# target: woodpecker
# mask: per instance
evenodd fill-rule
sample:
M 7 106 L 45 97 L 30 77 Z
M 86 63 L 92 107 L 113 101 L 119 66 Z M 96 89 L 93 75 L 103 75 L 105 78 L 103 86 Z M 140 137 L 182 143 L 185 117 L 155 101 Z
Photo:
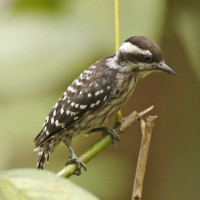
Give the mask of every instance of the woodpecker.
M 111 135 L 114 140 L 119 141 L 119 136 L 112 128 L 105 126 L 107 121 L 121 108 L 130 97 L 139 78 L 142 78 L 154 71 L 162 71 L 174 75 L 176 74 L 170 67 L 165 64 L 162 52 L 159 46 L 152 40 L 143 36 L 134 36 L 127 39 L 120 47 L 116 54 L 102 59 L 98 61 L 87 69 L 76 79 L 71 83 L 63 94 L 58 100 L 49 114 L 46 119 L 43 127 L 41 131 L 34 140 L 35 146 L 35 151 L 38 151 L 38 157 L 37 168 L 43 169 L 44 162 L 49 160 L 49 156 L 53 152 L 57 145 L 63 142 L 66 144 L 71 154 L 66 163 L 66 164 L 75 163 L 77 167 L 76 175 L 80 175 L 82 166 L 86 171 L 86 165 L 78 159 L 71 145 L 72 139 L 75 136 L 81 134 L 90 134 L 97 131 L 102 131 Z

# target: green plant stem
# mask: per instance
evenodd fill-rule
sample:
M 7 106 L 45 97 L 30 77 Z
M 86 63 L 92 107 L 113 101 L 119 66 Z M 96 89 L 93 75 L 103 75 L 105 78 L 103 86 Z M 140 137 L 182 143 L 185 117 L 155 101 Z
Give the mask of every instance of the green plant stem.
M 79 159 L 85 164 L 94 157 L 106 147 L 113 141 L 111 137 L 112 136 L 106 135 L 100 139 L 93 145 L 80 156 Z M 141 117 L 154 108 L 152 106 L 147 109 L 139 113 L 135 112 L 131 113 L 130 115 L 123 119 L 122 120 L 122 124 L 121 124 L 118 122 L 115 123 L 114 128 L 119 135 L 121 135 L 133 122 L 138 120 Z M 68 178 L 76 171 L 76 165 L 74 164 L 69 164 L 60 171 L 58 172 L 58 176 L 62 176 Z M 128 121 L 128 126 L 127 124 Z

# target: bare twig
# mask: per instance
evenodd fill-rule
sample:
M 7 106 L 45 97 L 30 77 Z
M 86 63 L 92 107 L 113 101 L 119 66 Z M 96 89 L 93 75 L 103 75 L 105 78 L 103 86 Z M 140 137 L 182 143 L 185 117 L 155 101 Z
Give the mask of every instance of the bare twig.
M 149 149 L 150 142 L 155 120 L 158 117 L 156 116 L 148 116 L 145 121 L 142 118 L 141 121 L 142 139 L 140 149 L 137 166 L 135 179 L 133 189 L 132 200 L 141 200 L 143 185 L 147 160 Z
M 84 163 L 86 163 L 90 160 L 100 152 L 107 146 L 112 142 L 112 140 L 111 136 L 107 135 L 105 135 L 100 139 L 92 146 L 78 158 Z M 122 119 L 122 123 L 114 126 L 117 133 L 121 135 L 126 130 L 131 126 L 131 124 L 139 119 L 154 108 L 152 106 L 147 109 L 139 113 L 138 113 L 135 111 L 128 116 Z M 76 170 L 76 165 L 74 164 L 69 164 L 60 171 L 58 172 L 58 176 L 63 176 L 67 178 L 71 176 Z
M 143 116 L 154 108 L 154 106 L 152 106 L 139 113 L 137 113 L 137 111 L 132 112 L 131 114 L 124 118 L 122 120 L 120 128 L 120 131 L 124 131 L 128 129 L 132 124 L 134 122 L 137 120 L 138 120 Z

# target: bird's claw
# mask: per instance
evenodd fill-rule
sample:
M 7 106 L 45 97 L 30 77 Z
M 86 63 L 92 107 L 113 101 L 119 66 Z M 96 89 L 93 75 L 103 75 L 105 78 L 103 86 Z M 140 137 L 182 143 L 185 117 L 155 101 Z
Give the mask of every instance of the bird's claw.
M 112 128 L 108 127 L 105 127 L 104 131 L 105 129 L 105 133 L 102 134 L 105 135 L 110 135 L 112 138 L 113 139 L 112 144 L 116 145 L 115 144 L 115 143 L 120 141 L 120 137 L 118 133 Z
M 82 166 L 84 170 L 87 171 L 87 168 L 85 164 L 76 157 L 69 157 L 65 164 L 65 166 L 69 164 L 75 164 L 76 166 L 76 170 L 77 171 L 73 172 L 73 174 L 78 176 L 81 175 L 81 168 Z

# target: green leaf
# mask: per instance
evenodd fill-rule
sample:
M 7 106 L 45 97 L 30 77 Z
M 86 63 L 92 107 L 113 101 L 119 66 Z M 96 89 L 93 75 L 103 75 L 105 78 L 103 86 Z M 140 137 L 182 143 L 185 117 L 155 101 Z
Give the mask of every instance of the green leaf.
M 84 189 L 75 184 L 68 180 L 57 176 L 49 171 L 32 169 L 13 169 L 15 170 L 4 171 L 0 173 L 0 200 L 25 200 L 29 199 L 46 200 L 86 200 L 95 200 L 99 199 Z

